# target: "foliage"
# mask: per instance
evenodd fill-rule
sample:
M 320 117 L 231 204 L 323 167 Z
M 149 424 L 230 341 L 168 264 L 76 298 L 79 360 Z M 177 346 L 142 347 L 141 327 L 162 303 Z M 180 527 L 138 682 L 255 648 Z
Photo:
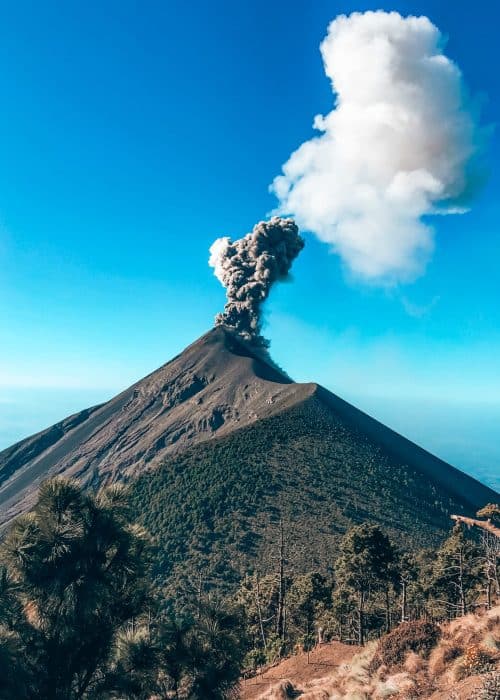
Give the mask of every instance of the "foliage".
M 160 627 L 158 641 L 160 677 L 159 690 L 171 693 L 172 697 L 193 700 L 220 700 L 230 696 L 239 680 L 245 652 L 245 632 L 240 615 L 235 611 L 218 602 L 207 600 L 200 605 L 196 617 L 186 617 L 182 619 L 170 618 Z
M 262 575 L 249 558 L 236 561 L 228 569 L 219 551 L 227 532 L 212 532 L 212 548 L 195 532 L 190 543 L 183 543 L 186 562 L 169 565 L 162 554 L 153 586 L 150 569 L 161 540 L 153 548 L 145 531 L 131 520 L 138 496 L 116 486 L 94 493 L 84 492 L 74 483 L 56 478 L 42 485 L 35 510 L 15 521 L 0 547 L 0 697 L 10 700 L 119 700 L 149 700 L 152 696 L 191 700 L 220 700 L 233 696 L 243 666 L 249 670 L 300 648 L 308 650 L 320 641 L 335 638 L 363 643 L 392 628 L 395 620 L 409 619 L 380 640 L 363 669 L 399 666 L 410 652 L 424 658 L 439 636 L 437 625 L 421 617 L 450 618 L 471 610 L 485 595 L 485 583 L 498 581 L 498 550 L 489 550 L 488 570 L 478 543 L 457 525 L 436 551 L 430 549 L 412 553 L 400 538 L 398 551 L 381 525 L 365 522 L 348 528 L 324 567 L 303 572 L 303 551 L 297 545 L 292 517 L 280 522 L 285 525 L 260 530 L 268 555 L 266 572 Z M 482 638 L 471 637 L 465 621 L 461 648 L 468 651 L 455 665 L 458 674 L 486 673 L 497 653 L 494 610 L 486 614 Z M 209 529 L 204 516 L 210 515 L 214 529 L 232 513 L 234 502 L 219 507 L 222 520 L 217 520 L 208 505 L 200 521 L 195 508 L 190 524 Z M 233 546 L 258 550 L 260 545 L 244 536 L 243 544 L 234 528 Z M 270 481 L 263 472 L 255 490 L 263 498 Z M 448 644 L 434 666 L 447 665 L 452 645 Z M 249 566 L 238 585 L 238 569 L 246 561 Z M 171 574 L 166 585 L 160 571 L 170 567 Z M 201 463 L 199 488 L 206 484 Z M 176 551 L 168 540 L 164 540 L 167 553 Z M 240 525 L 251 513 L 241 510 Z M 492 651 L 486 650 L 487 634 L 491 637 Z M 276 623 L 282 613 L 282 628 Z M 157 487 L 168 488 L 161 480 Z
M 207 588 L 223 586 L 227 592 L 234 592 L 245 575 L 259 569 L 261 576 L 274 573 L 280 519 L 284 522 L 289 556 L 298 575 L 315 570 L 326 576 L 331 573 L 341 537 L 352 526 L 370 520 L 379 524 L 389 536 L 406 549 L 416 551 L 424 545 L 437 545 L 448 530 L 450 513 L 462 511 L 462 507 L 424 475 L 397 461 L 340 420 L 317 399 L 310 400 L 226 436 L 199 444 L 177 454 L 171 454 L 161 466 L 144 474 L 131 485 L 134 507 L 140 522 L 152 535 L 156 547 L 154 575 L 159 585 L 164 586 L 167 596 L 191 586 L 201 575 Z
M 318 642 L 318 633 L 315 623 L 320 622 L 331 603 L 332 587 L 324 576 L 317 572 L 313 572 L 308 574 L 297 576 L 289 587 L 287 597 L 287 609 L 288 625 L 292 632 L 305 650 L 312 648 Z
M 276 639 L 273 631 L 277 613 L 277 573 L 260 576 L 255 573 L 244 578 L 235 596 L 236 601 L 244 611 L 250 647 L 245 666 L 248 670 L 290 652 L 297 648 L 310 649 L 319 642 L 334 639 L 351 642 L 378 638 L 400 621 L 409 622 L 408 627 L 400 626 L 394 636 L 388 638 L 390 644 L 405 643 L 406 635 L 410 651 L 413 629 L 415 649 L 419 647 L 419 633 L 424 648 L 424 632 L 434 628 L 431 622 L 423 624 L 428 619 L 448 619 L 462 614 L 461 603 L 463 599 L 465 613 L 487 603 L 485 583 L 488 573 L 477 561 L 478 542 L 461 528 L 455 528 L 437 550 L 427 549 L 414 554 L 394 547 L 387 535 L 376 525 L 366 524 L 349 529 L 340 544 L 333 577 L 327 577 L 317 571 L 307 574 L 293 573 L 294 560 L 289 561 L 285 574 L 286 633 L 283 639 Z M 467 637 L 468 623 L 464 617 L 462 640 L 452 645 L 441 644 L 439 653 L 432 661 L 432 666 L 446 665 L 474 640 Z M 490 631 L 484 641 L 497 651 L 496 639 Z M 443 604 L 443 591 L 449 591 L 449 605 Z M 492 626 L 495 621 L 494 615 L 487 623 Z
M 19 634 L 29 652 L 26 669 L 35 696 L 66 699 L 83 697 L 105 672 L 103 666 L 111 651 L 116 631 L 127 621 L 140 614 L 148 597 L 146 550 L 147 540 L 143 531 L 128 523 L 129 509 L 124 491 L 116 486 L 95 496 L 82 493 L 78 486 L 62 479 L 55 479 L 42 485 L 34 511 L 16 520 L 2 545 L 1 556 L 15 585 L 17 619 L 4 611 L 2 623 Z
M 387 535 L 376 525 L 364 524 L 352 528 L 347 532 L 340 544 L 340 551 L 335 570 L 337 581 L 341 581 L 343 586 L 351 587 L 355 591 L 368 591 L 370 588 L 390 581 L 392 564 L 394 564 L 395 554 L 393 547 Z
M 238 680 L 243 657 L 246 650 L 240 617 L 226 608 L 197 600 L 197 615 L 177 626 L 163 619 L 150 589 L 148 537 L 142 529 L 131 523 L 130 505 L 124 488 L 112 487 L 95 494 L 85 493 L 74 483 L 59 478 L 43 484 L 34 510 L 14 523 L 2 544 L 0 555 L 0 697 L 10 700 L 88 700 L 95 699 L 146 700 L 156 693 L 174 689 L 174 697 L 190 700 L 217 700 L 228 697 Z
M 394 579 L 395 551 L 388 537 L 377 525 L 364 524 L 351 528 L 341 541 L 339 556 L 336 563 L 335 573 L 337 582 L 344 588 L 353 592 L 358 602 L 357 606 L 358 618 L 358 640 L 360 644 L 364 644 L 365 634 L 365 608 L 366 596 L 370 590 L 387 589 Z
M 252 575 L 248 575 L 244 578 L 234 596 L 234 600 L 244 616 L 245 629 L 252 650 L 246 662 L 254 666 L 258 659 L 262 663 L 266 661 L 272 661 L 281 655 L 283 644 L 276 634 L 276 623 L 278 607 L 278 576 L 272 574 L 262 577 L 256 572 Z M 287 588 L 291 585 L 289 577 L 286 582 Z
M 480 556 L 478 545 L 474 540 L 467 538 L 463 527 L 457 524 L 437 552 L 430 580 L 430 592 L 438 606 L 441 606 L 445 615 L 450 612 L 456 614 L 465 615 L 476 592 L 476 588 L 481 580 Z
M 389 667 L 399 666 L 403 663 L 407 654 L 413 652 L 421 654 L 425 657 L 436 644 L 440 636 L 439 627 L 433 622 L 422 620 L 403 623 L 379 640 L 375 654 L 371 664 L 372 671 L 383 664 Z
M 21 639 L 18 633 L 1 625 L 0 628 L 0 697 L 4 700 L 27 700 L 29 697 L 29 676 L 21 658 L 22 650 L 22 644 Z

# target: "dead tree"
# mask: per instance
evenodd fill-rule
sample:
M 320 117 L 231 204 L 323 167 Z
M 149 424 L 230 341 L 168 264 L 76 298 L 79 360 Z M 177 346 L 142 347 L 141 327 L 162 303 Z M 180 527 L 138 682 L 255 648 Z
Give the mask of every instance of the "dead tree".
M 258 617 L 260 631 L 263 644 L 264 650 L 267 650 L 267 645 L 262 616 L 262 613 L 260 599 L 260 588 L 259 575 L 257 571 L 256 576 L 256 590 L 255 588 L 256 596 L 256 606 Z
M 471 518 L 465 516 L 457 515 L 451 515 L 450 518 L 457 522 L 465 524 L 469 527 L 477 527 L 489 532 L 494 535 L 498 538 L 500 538 L 500 528 L 496 526 L 489 520 L 485 521 Z
M 285 551 L 284 528 L 282 519 L 280 517 L 280 523 L 279 559 L 278 602 L 276 625 L 276 634 L 280 639 L 284 639 L 285 627 L 285 577 L 284 573 L 285 561 Z
M 500 528 L 493 524 L 490 519 L 485 520 L 481 520 L 458 515 L 451 515 L 451 518 L 457 522 L 465 524 L 470 528 L 475 527 L 481 529 L 481 547 L 483 554 L 483 564 L 485 573 L 486 585 L 486 605 L 489 610 L 492 606 L 492 592 L 494 588 L 497 597 L 500 596 L 500 586 L 497 563 L 500 556 Z

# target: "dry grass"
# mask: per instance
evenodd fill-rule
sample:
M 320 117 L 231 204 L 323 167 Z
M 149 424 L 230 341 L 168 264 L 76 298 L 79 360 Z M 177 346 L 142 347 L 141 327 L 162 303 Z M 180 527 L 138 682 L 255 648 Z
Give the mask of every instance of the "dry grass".
M 459 700 L 470 700 L 472 692 L 476 698 L 500 698 L 481 688 L 487 683 L 492 684 L 500 672 L 500 606 L 487 613 L 468 615 L 441 626 L 440 635 L 434 635 L 429 627 L 429 638 L 424 633 L 427 628 L 418 625 L 413 629 L 407 626 L 392 633 L 392 637 L 368 644 L 348 662 L 341 664 L 323 677 L 305 680 L 282 681 L 269 688 L 260 696 L 260 700 L 285 700 L 296 697 L 305 700 L 381 700 L 388 698 L 395 700 L 448 700 L 455 697 Z M 433 636 L 432 644 L 427 642 Z
M 284 680 L 275 685 L 261 696 L 261 700 L 289 700 L 290 698 L 294 698 L 298 696 L 298 693 L 291 682 L 288 680 Z
M 408 654 L 403 664 L 404 668 L 409 674 L 414 675 L 421 671 L 425 666 L 425 662 L 423 658 L 418 654 L 412 651 L 408 653 Z
M 450 663 L 464 654 L 464 647 L 459 643 L 452 640 L 442 640 L 440 644 L 433 649 L 430 655 L 428 663 L 428 672 L 431 677 L 435 678 L 443 675 L 450 667 Z

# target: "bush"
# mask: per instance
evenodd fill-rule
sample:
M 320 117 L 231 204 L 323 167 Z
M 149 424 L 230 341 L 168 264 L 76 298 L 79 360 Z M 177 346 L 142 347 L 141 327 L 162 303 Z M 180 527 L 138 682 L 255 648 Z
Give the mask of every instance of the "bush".
M 478 644 L 472 644 L 466 648 L 464 655 L 462 660 L 456 669 L 456 673 L 457 679 L 461 679 L 471 675 L 486 673 L 492 670 L 494 665 L 495 655 L 486 649 Z
M 442 643 L 435 647 L 430 655 L 428 666 L 428 670 L 431 677 L 436 677 L 442 675 L 453 661 L 460 657 L 463 653 L 464 649 L 462 645 L 450 640 L 445 640 Z
M 388 667 L 400 666 L 409 652 L 419 653 L 426 657 L 436 644 L 440 636 L 440 630 L 438 626 L 431 622 L 420 620 L 416 621 L 403 623 L 391 632 L 380 639 L 374 656 L 370 665 L 370 672 L 375 671 L 382 663 Z
M 500 672 L 493 672 L 487 676 L 482 685 L 482 686 L 474 696 L 474 700 L 500 700 Z

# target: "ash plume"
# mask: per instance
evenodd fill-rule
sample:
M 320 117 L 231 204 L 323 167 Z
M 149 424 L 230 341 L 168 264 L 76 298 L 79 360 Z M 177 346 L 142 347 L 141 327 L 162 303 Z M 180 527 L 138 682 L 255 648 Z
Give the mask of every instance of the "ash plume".
M 287 278 L 293 261 L 304 247 L 304 242 L 293 219 L 274 217 L 267 221 L 262 221 L 255 225 L 252 232 L 233 242 L 229 237 L 223 237 L 216 240 L 210 248 L 209 265 L 214 268 L 214 273 L 226 290 L 227 301 L 223 313 L 216 314 L 215 325 L 224 325 L 255 345 L 267 347 L 269 343 L 261 334 L 262 319 L 261 314 L 262 305 L 267 298 L 274 283 Z
M 290 157 L 271 187 L 279 199 L 278 214 L 293 215 L 301 229 L 311 231 L 338 254 L 349 271 L 364 281 L 386 284 L 409 281 L 421 274 L 433 250 L 434 234 L 428 215 L 465 213 L 471 194 L 485 177 L 477 157 L 488 133 L 479 125 L 477 109 L 469 96 L 459 67 L 444 53 L 445 39 L 439 30 L 427 17 L 403 16 L 396 12 L 376 11 L 339 16 L 329 25 L 327 35 L 320 47 L 326 74 L 331 81 L 334 105 L 329 114 L 314 119 L 318 135 L 302 144 Z

